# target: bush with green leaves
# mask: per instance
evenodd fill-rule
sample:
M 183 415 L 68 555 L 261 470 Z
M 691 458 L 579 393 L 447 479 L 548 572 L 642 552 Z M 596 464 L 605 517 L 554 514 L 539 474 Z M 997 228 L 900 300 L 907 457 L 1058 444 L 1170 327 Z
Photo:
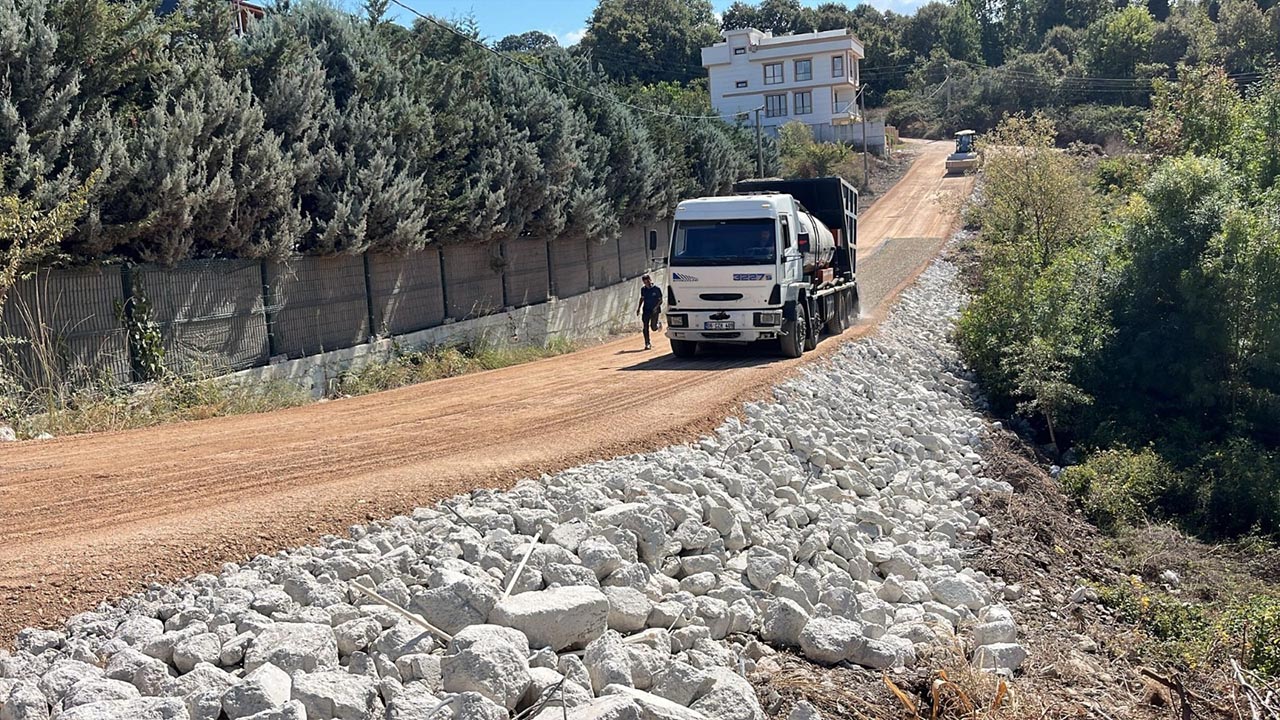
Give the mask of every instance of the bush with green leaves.
M 1067 492 L 1079 501 L 1089 519 L 1103 529 L 1112 532 L 1139 525 L 1146 521 L 1153 507 L 1178 481 L 1176 472 L 1160 455 L 1150 448 L 1134 451 L 1127 448 L 1119 447 L 1092 453 L 1085 463 L 1063 469 L 1059 479 Z
M 980 290 L 959 321 L 958 341 L 967 358 L 1005 410 L 1017 409 L 1044 420 L 1051 442 L 1057 444 L 1057 426 L 1078 407 L 1093 401 L 1081 386 L 1077 366 L 1103 346 L 1111 331 L 1102 302 L 1117 277 L 1111 237 L 1099 227 L 1094 197 L 1079 161 L 1054 149 L 1053 125 L 1044 115 L 1010 117 L 990 138 L 981 199 L 974 203 L 969 217 L 981 227 Z
M 855 163 L 855 154 L 849 146 L 839 143 L 816 142 L 810 126 L 798 121 L 792 121 L 782 126 L 779 132 L 778 146 L 782 168 L 787 177 L 812 178 L 831 176 L 839 176 L 860 187 L 865 181 L 860 163 Z
M 1243 666 L 1265 677 L 1275 677 L 1280 675 L 1280 598 L 1264 595 L 1254 595 L 1231 604 L 1215 623 L 1214 630 L 1220 643 L 1233 651 L 1238 651 Z

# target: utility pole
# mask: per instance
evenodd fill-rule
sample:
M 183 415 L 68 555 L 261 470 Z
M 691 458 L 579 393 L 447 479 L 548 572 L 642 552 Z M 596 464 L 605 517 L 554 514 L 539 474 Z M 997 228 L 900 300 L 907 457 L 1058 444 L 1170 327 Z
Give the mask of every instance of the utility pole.
M 864 188 L 869 187 L 869 176 L 868 143 L 865 108 L 865 95 L 866 85 L 865 83 L 860 86 L 858 94 L 858 99 L 860 102 L 860 113 L 862 132 L 863 170 L 864 168 L 863 185 Z
M 755 126 L 757 158 L 757 178 L 763 178 L 762 136 L 762 130 L 760 122 L 760 112 L 764 106 L 761 106 L 754 109 L 755 117 Z
M 947 101 L 946 108 L 947 112 L 950 112 L 952 99 L 952 90 L 950 82 L 950 77 L 949 64 L 944 64 L 944 68 L 946 72 L 946 75 L 944 80 L 944 84 L 946 88 L 946 95 Z

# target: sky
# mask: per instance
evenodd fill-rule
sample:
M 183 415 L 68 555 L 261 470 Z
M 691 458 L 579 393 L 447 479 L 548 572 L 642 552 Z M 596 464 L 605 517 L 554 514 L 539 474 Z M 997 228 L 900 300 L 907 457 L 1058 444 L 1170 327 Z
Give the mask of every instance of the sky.
M 452 19 L 472 14 L 478 22 L 482 35 L 488 40 L 497 40 L 511 34 L 517 34 L 530 30 L 539 30 L 556 37 L 562 46 L 574 45 L 584 33 L 587 21 L 597 4 L 597 0 L 402 0 L 407 4 L 421 12 Z M 925 0 L 870 0 L 870 4 L 882 9 L 892 9 L 898 12 L 910 12 Z M 409 13 L 392 4 L 387 13 L 396 19 L 409 18 Z M 716 11 L 721 12 L 732 4 L 732 0 L 711 0 Z M 806 0 L 803 5 L 816 6 L 825 0 Z M 857 0 L 844 0 L 850 6 L 858 4 Z

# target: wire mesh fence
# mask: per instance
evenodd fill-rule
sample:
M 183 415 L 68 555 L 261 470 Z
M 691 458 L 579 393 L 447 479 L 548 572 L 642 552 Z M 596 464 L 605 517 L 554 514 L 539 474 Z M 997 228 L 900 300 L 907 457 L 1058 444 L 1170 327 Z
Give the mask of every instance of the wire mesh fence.
M 216 373 L 238 370 L 263 364 L 269 359 L 268 329 L 264 303 L 262 264 L 251 260 L 184 262 L 175 267 L 142 266 L 129 271 L 133 294 L 148 301 L 153 313 L 152 319 L 160 328 L 167 368 L 179 373 L 211 372 Z
M 105 380 L 118 383 L 147 379 L 128 328 L 149 327 L 159 334 L 163 368 L 177 374 L 228 372 L 360 345 L 373 338 L 399 335 L 578 294 L 637 277 L 660 261 L 670 224 L 659 222 L 650 226 L 626 228 L 618 239 L 602 242 L 577 238 L 521 238 L 498 244 L 450 245 L 394 255 L 299 257 L 282 262 L 243 260 L 194 260 L 171 267 L 143 265 L 44 270 L 18 283 L 9 294 L 0 319 L 0 372 L 28 387 L 80 386 Z

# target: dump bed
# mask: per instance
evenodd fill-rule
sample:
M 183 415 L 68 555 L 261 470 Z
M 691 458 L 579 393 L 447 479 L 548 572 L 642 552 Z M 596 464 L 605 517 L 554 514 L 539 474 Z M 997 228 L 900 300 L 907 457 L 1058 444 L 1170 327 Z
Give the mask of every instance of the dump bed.
M 840 236 L 836 258 L 836 263 L 839 270 L 852 275 L 855 270 L 856 259 L 858 191 L 841 177 L 832 176 L 812 179 L 760 179 L 738 181 L 732 189 L 738 194 L 761 193 L 784 193 L 792 196 L 817 219 L 833 231 L 838 229 Z

